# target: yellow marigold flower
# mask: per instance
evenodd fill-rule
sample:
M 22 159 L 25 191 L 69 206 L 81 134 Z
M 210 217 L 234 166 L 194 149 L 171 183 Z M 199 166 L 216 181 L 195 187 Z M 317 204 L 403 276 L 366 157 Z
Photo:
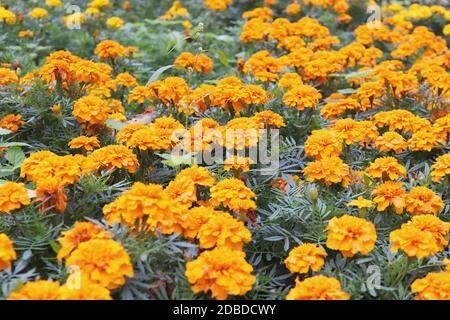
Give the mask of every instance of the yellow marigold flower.
M 434 132 L 426 130 L 422 130 L 414 133 L 408 143 L 409 148 L 413 151 L 431 151 L 431 149 L 437 145 L 437 138 Z
M 45 3 L 46 6 L 51 7 L 59 7 L 63 5 L 64 4 L 60 1 L 62 0 L 46 0 Z
M 235 156 L 231 156 L 231 157 L 226 158 L 224 162 L 224 168 L 227 172 L 228 171 L 232 169 L 235 171 L 243 170 L 241 171 L 245 172 L 250 170 L 249 166 L 253 163 L 251 159 L 246 157 Z
M 270 110 L 267 110 L 255 113 L 254 117 L 257 121 L 265 126 L 273 127 L 278 128 L 285 127 L 286 125 L 281 115 L 278 114 Z
M 444 208 L 444 204 L 441 198 L 437 195 L 430 189 L 420 186 L 415 186 L 406 197 L 406 212 L 416 215 L 421 214 L 432 214 L 437 215 L 440 210 Z
M 20 80 L 19 79 L 17 75 L 14 71 L 7 68 L 0 67 L 0 87 L 4 86 L 8 86 L 12 84 L 16 83 Z
M 307 178 L 307 180 L 311 182 L 318 181 L 324 182 L 328 186 L 334 183 L 342 183 L 343 187 L 348 187 L 350 180 L 350 170 L 348 165 L 343 162 L 340 158 L 333 156 L 331 157 L 326 157 L 322 158 L 310 163 L 304 168 L 303 173 Z
M 218 11 L 225 11 L 229 5 L 233 4 L 233 0 L 203 0 L 204 4 L 209 10 Z
M 0 186 L 0 212 L 5 213 L 10 213 L 14 210 L 18 209 L 22 206 L 29 205 L 31 201 L 27 190 L 22 183 L 6 182 Z
M 132 123 L 134 124 L 129 124 L 124 127 L 120 130 L 116 136 L 116 138 L 117 142 L 121 143 L 125 143 L 129 141 L 135 132 L 149 127 L 144 124 L 138 123 Z
M 59 296 L 59 292 L 60 286 L 58 282 L 54 282 L 49 280 L 35 280 L 37 281 L 26 282 L 21 288 L 14 292 L 9 295 L 8 300 L 58 300 Z
M 106 7 L 110 5 L 109 0 L 92 0 L 88 5 L 88 7 L 100 9 L 104 7 Z
M 377 236 L 374 224 L 364 219 L 348 215 L 345 215 L 339 218 L 335 217 L 330 220 L 326 229 L 328 232 L 326 244 L 327 247 L 334 250 L 338 250 L 346 257 L 353 257 L 355 254 L 360 253 L 366 255 L 374 248 Z
M 251 210 L 256 210 L 256 205 L 253 199 L 255 199 L 256 195 L 241 180 L 234 178 L 229 178 L 221 181 L 214 186 L 210 188 L 211 196 L 210 202 L 214 206 L 224 205 L 224 207 L 237 212 Z
M 349 300 L 350 298 L 348 293 L 342 291 L 340 283 L 337 279 L 328 277 L 322 275 L 319 275 L 308 278 L 303 281 L 296 279 L 296 286 L 290 290 L 287 296 L 286 295 L 286 300 Z
M 179 102 L 183 100 L 183 98 L 191 93 L 191 90 L 185 80 L 179 77 L 169 77 L 163 80 L 159 80 L 155 81 L 148 85 L 148 87 L 151 93 L 152 97 L 157 97 L 160 101 L 168 106 L 178 105 Z
M 72 279 L 69 277 L 66 284 L 62 285 L 59 289 L 58 294 L 60 300 L 112 300 L 109 290 L 99 285 L 94 284 L 89 282 L 85 277 L 81 279 Z M 77 273 L 74 273 L 73 276 L 74 278 Z
M 82 243 L 88 241 L 92 239 L 110 239 L 112 236 L 112 234 L 106 231 L 101 227 L 93 223 L 89 222 L 76 222 L 72 229 L 62 232 L 62 236 L 58 240 L 61 247 L 57 255 L 57 259 L 60 261 L 66 258 Z
M 72 149 L 74 149 L 83 148 L 84 150 L 91 151 L 95 148 L 101 147 L 98 138 L 95 136 L 90 137 L 84 136 L 80 136 L 71 140 L 68 144 L 68 146 Z
M 221 132 L 221 137 L 222 139 L 218 141 L 219 144 L 224 146 L 227 149 L 242 150 L 248 148 L 255 147 L 258 143 L 260 132 L 260 125 L 256 118 L 239 117 L 231 120 L 227 123 L 224 127 L 220 128 Z
M 199 255 L 197 259 L 186 264 L 186 276 L 188 280 L 192 285 L 193 292 L 206 292 L 211 291 L 213 297 L 220 300 L 224 300 L 230 295 L 243 295 L 250 291 L 257 278 L 251 274 L 253 270 L 252 266 L 245 261 L 245 252 L 233 250 L 225 247 L 219 247 L 209 251 L 205 251 Z
M 86 277 L 93 283 L 112 290 L 121 287 L 125 282 L 125 277 L 133 277 L 133 269 L 129 256 L 121 244 L 112 240 L 104 239 L 93 239 L 82 243 L 76 248 L 66 260 L 66 266 L 79 266 L 82 276 Z
M 0 6 L 0 22 L 4 22 L 3 21 L 8 24 L 11 25 L 15 23 L 17 19 L 16 15 L 11 11 L 4 8 Z
M 192 206 L 193 202 L 197 201 L 197 190 L 196 186 L 191 178 L 186 176 L 177 176 L 174 180 L 169 183 L 165 190 L 170 197 L 176 201 L 177 201 L 183 205 L 187 205 L 188 207 Z
M 441 272 L 437 273 L 429 273 L 423 278 L 417 279 L 413 282 L 411 286 L 411 290 L 415 295 L 415 300 L 450 300 L 450 273 L 446 272 Z
M 387 132 L 377 138 L 375 144 L 376 148 L 380 151 L 383 152 L 387 152 L 392 151 L 396 153 L 400 153 L 404 151 L 405 151 L 408 146 L 408 144 L 404 138 L 399 134 L 395 132 Z
M 442 177 L 450 175 L 450 154 L 444 154 L 446 155 L 439 156 L 431 167 L 431 172 L 432 180 L 435 182 L 439 182 L 442 178 Z
M 373 116 L 373 121 L 377 127 L 388 127 L 390 131 L 399 130 L 405 132 L 412 132 L 413 130 L 412 125 L 417 117 L 412 113 L 407 110 L 400 109 L 396 110 L 386 111 L 379 112 Z
M 136 155 L 128 148 L 124 146 L 116 145 L 110 145 L 93 151 L 88 157 L 89 159 L 93 161 L 93 164 L 97 170 L 102 169 L 109 170 L 114 167 L 121 169 L 122 167 L 131 173 L 133 173 L 139 168 L 139 163 Z
M 112 17 L 107 20 L 106 24 L 108 28 L 117 30 L 123 27 L 125 23 L 124 22 L 121 18 L 117 17 Z
M 33 32 L 29 30 L 23 30 L 18 33 L 18 36 L 21 38 L 32 37 L 34 36 L 34 32 Z
M 377 211 L 384 211 L 388 206 L 392 205 L 395 209 L 397 214 L 401 214 L 405 206 L 405 194 L 406 192 L 403 188 L 403 183 L 399 182 L 388 181 L 375 188 L 372 192 L 373 201 L 377 206 Z
M 320 110 L 321 115 L 328 119 L 334 119 L 349 110 L 355 110 L 359 107 L 357 99 L 351 98 L 346 98 L 334 96 L 328 97 L 327 102 Z M 333 99 L 336 97 L 337 99 Z
M 283 97 L 283 102 L 289 107 L 295 107 L 301 111 L 307 108 L 316 108 L 322 96 L 314 87 L 307 85 L 297 85 L 286 92 Z
M 194 183 L 195 185 L 208 186 L 212 186 L 215 184 L 216 180 L 215 176 L 209 171 L 205 168 L 204 167 L 200 167 L 197 165 L 192 166 L 192 167 L 181 170 L 177 175 L 177 177 L 187 177 L 191 179 Z
M 348 145 L 355 144 L 364 141 L 369 140 L 373 137 L 373 133 L 369 130 L 367 122 L 362 122 L 356 121 L 350 118 L 344 119 L 339 119 L 329 128 L 335 131 L 339 134 L 341 140 L 345 142 Z
M 184 217 L 182 225 L 183 230 L 182 231 L 183 235 L 188 238 L 192 239 L 196 238 L 197 234 L 202 226 L 207 223 L 210 217 L 214 216 L 218 212 L 211 208 L 206 207 L 202 206 L 194 207 L 190 209 Z
M 213 67 L 213 61 L 207 56 L 203 54 L 194 55 L 190 52 L 182 52 L 176 59 L 174 62 L 175 66 L 186 69 L 191 68 L 195 71 L 201 73 L 208 74 L 212 71 Z
M 67 204 L 67 195 L 64 188 L 65 184 L 57 177 L 51 177 L 44 180 L 42 179 L 37 181 L 36 194 L 37 202 L 40 202 L 41 204 L 39 208 L 40 212 L 43 213 L 49 208 L 53 208 L 57 213 L 62 213 L 66 210 Z
M 373 201 L 366 199 L 365 199 L 361 196 L 357 197 L 359 198 L 353 200 L 348 203 L 348 206 L 355 206 L 359 208 L 360 209 L 369 208 L 373 207 L 374 204 Z
M 79 99 L 74 103 L 73 111 L 72 113 L 78 122 L 82 124 L 99 125 L 104 123 L 108 118 L 108 105 L 106 101 L 98 97 L 90 95 L 91 96 L 86 96 Z
M 301 11 L 301 5 L 297 3 L 291 3 L 293 4 L 289 4 L 286 9 L 286 14 L 289 15 L 295 15 L 300 13 Z
M 324 249 L 314 244 L 310 243 L 303 243 L 290 251 L 288 256 L 284 261 L 288 270 L 292 273 L 308 273 L 309 270 L 314 271 L 319 271 L 325 263 L 325 258 L 327 255 Z
M 305 156 L 312 157 L 318 159 L 329 157 L 337 157 L 341 154 L 342 150 L 342 141 L 339 135 L 336 131 L 327 129 L 322 129 L 318 130 L 313 130 L 311 135 L 306 139 L 304 146 Z
M 137 80 L 129 73 L 128 72 L 124 72 L 122 73 L 121 73 L 116 76 L 116 80 L 117 84 L 121 85 L 126 88 L 129 88 L 137 86 L 138 84 Z
M 448 24 L 444 26 L 443 30 L 443 34 L 447 36 L 450 36 L 450 24 Z
M 21 114 L 13 115 L 15 114 L 10 114 L 8 115 L 7 115 L 1 119 L 0 120 L 0 128 L 6 129 L 9 130 L 14 133 L 18 131 L 20 125 L 21 126 L 25 124 L 25 123 L 22 119 Z
M 226 247 L 233 250 L 242 250 L 242 245 L 251 241 L 251 234 L 242 221 L 236 219 L 227 213 L 216 213 L 210 217 L 206 223 L 200 227 L 196 238 L 199 239 L 199 244 L 201 248 L 208 249 L 215 247 Z
M 17 258 L 16 253 L 13 246 L 13 243 L 6 234 L 2 233 L 0 233 L 0 272 L 6 269 L 11 268 L 11 262 Z
M 184 17 L 189 16 L 189 13 L 187 9 L 183 7 L 180 1 L 174 1 L 172 5 L 169 9 L 163 16 L 159 17 L 159 19 L 166 20 L 172 20 L 178 17 Z
M 46 9 L 40 8 L 34 8 L 29 14 L 30 17 L 34 19 L 44 19 L 48 17 L 48 11 Z
M 395 180 L 401 177 L 406 178 L 406 168 L 399 163 L 396 158 L 392 157 L 379 157 L 366 168 L 365 172 L 369 177 L 373 179 L 390 180 Z
M 135 48 L 127 48 L 116 42 L 111 40 L 104 40 L 97 45 L 94 53 L 100 58 L 107 59 L 109 58 L 114 60 L 115 59 L 121 57 L 127 57 L 136 50 L 133 49 Z
M 277 86 L 281 89 L 290 89 L 298 85 L 304 84 L 299 74 L 295 73 L 284 73 L 280 78 L 278 81 Z
M 131 104 L 132 102 L 136 102 L 140 104 L 143 104 L 144 102 L 152 97 L 152 93 L 150 89 L 147 87 L 141 86 L 137 86 L 130 91 L 128 98 L 128 103 Z

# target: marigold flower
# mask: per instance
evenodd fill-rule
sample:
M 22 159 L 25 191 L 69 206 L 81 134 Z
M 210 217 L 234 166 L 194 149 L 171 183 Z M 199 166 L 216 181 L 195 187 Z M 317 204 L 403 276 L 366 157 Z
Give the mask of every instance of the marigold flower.
M 219 247 L 209 251 L 205 251 L 199 255 L 197 259 L 186 264 L 186 276 L 188 280 L 192 285 L 193 292 L 207 292 L 211 290 L 212 296 L 217 299 L 222 300 L 226 299 L 230 295 L 243 295 L 250 291 L 256 280 L 256 277 L 250 274 L 253 270 L 252 266 L 245 261 L 245 252 L 233 250 L 225 247 Z
M 174 62 L 174 65 L 183 68 L 191 68 L 195 71 L 201 73 L 208 74 L 212 71 L 213 65 L 213 61 L 207 56 L 203 54 L 194 55 L 190 52 L 182 52 L 176 59 Z
M 244 172 L 251 170 L 250 169 L 249 165 L 253 163 L 252 162 L 250 158 L 243 157 L 237 156 L 232 156 L 225 159 L 224 164 L 224 168 L 227 172 L 228 171 L 232 169 L 237 172 L 237 171 L 241 170 Z
M 255 113 L 254 118 L 260 123 L 266 126 L 278 128 L 285 127 L 286 125 L 281 115 L 277 114 L 270 110 L 266 110 L 259 112 Z
M 27 282 L 19 289 L 8 296 L 8 300 L 58 300 L 59 296 L 59 290 L 60 286 L 58 282 L 55 282 L 47 280 L 37 280 L 35 281 Z
M 408 146 L 408 144 L 404 138 L 399 134 L 395 132 L 387 132 L 377 138 L 375 144 L 376 148 L 380 151 L 385 152 L 393 151 L 396 153 L 400 153 L 404 151 L 405 151 Z
M 96 136 L 90 137 L 84 136 L 80 136 L 71 140 L 68 144 L 68 146 L 72 149 L 74 149 L 83 148 L 84 150 L 91 151 L 95 148 L 101 147 L 98 139 Z
M 136 155 L 128 148 L 124 146 L 116 145 L 111 145 L 94 150 L 88 157 L 93 163 L 93 165 L 97 170 L 102 169 L 109 170 L 114 167 L 121 169 L 122 167 L 131 173 L 133 173 L 139 168 L 139 163 Z
M 309 270 L 314 271 L 319 271 L 325 263 L 325 258 L 327 255 L 324 249 L 314 244 L 310 243 L 303 243 L 290 251 L 288 256 L 284 261 L 289 271 L 293 273 L 308 273 Z
M 46 6 L 53 7 L 59 7 L 63 5 L 64 4 L 60 1 L 62 0 L 46 0 L 45 3 Z
M 450 273 L 446 272 L 440 272 L 438 273 L 429 273 L 423 278 L 417 279 L 412 283 L 411 288 L 412 293 L 416 294 L 415 297 L 416 300 L 450 300 Z
M 74 103 L 73 111 L 72 113 L 78 122 L 82 124 L 99 125 L 103 124 L 108 118 L 109 109 L 106 101 L 96 96 L 89 95 L 91 96 L 86 96 L 79 99 Z
M 417 132 L 413 133 L 412 138 L 408 140 L 408 144 L 409 148 L 413 151 L 431 151 L 438 143 L 436 134 L 431 130 L 430 131 L 426 130 L 422 130 Z
M 33 32 L 29 30 L 23 30 L 19 32 L 18 35 L 21 38 L 32 37 L 34 36 L 34 32 Z
M 170 197 L 176 201 L 177 201 L 183 205 L 187 205 L 188 207 L 192 206 L 193 202 L 197 201 L 197 190 L 196 186 L 193 181 L 190 177 L 182 176 L 177 176 L 174 180 L 169 183 L 165 190 Z
M 106 59 L 110 58 L 114 60 L 114 59 L 122 57 L 128 57 L 134 50 L 134 48 L 127 48 L 116 42 L 111 40 L 104 40 L 97 45 L 94 53 L 100 58 Z
M 365 172 L 370 178 L 374 179 L 391 180 L 395 180 L 401 177 L 406 178 L 406 168 L 399 163 L 396 158 L 392 157 L 379 157 L 366 168 Z
M 287 296 L 286 295 L 286 300 L 349 300 L 350 298 L 347 292 L 342 291 L 340 283 L 337 279 L 328 277 L 321 275 L 306 278 L 303 282 L 296 278 L 296 286 L 290 290 Z
M 218 11 L 223 11 L 227 9 L 227 7 L 233 3 L 233 0 L 203 0 L 204 4 L 209 10 Z
M 71 283 L 71 277 L 69 277 L 66 284 L 62 285 L 59 289 L 58 294 L 58 299 L 61 300 L 112 300 L 109 290 L 105 288 L 95 284 L 91 283 L 87 280 L 73 280 L 75 283 L 73 286 Z M 80 281 L 79 287 L 76 287 L 76 281 Z
M 342 150 L 342 141 L 337 131 L 326 129 L 321 129 L 319 130 L 313 130 L 311 135 L 307 138 L 304 145 L 305 155 L 311 157 L 318 159 L 329 157 L 337 157 L 341 154 Z
M 216 181 L 216 179 L 214 175 L 207 169 L 203 167 L 200 167 L 197 165 L 192 166 L 192 167 L 181 170 L 177 175 L 177 177 L 187 177 L 191 179 L 195 185 L 205 186 L 209 186 L 210 187 L 214 185 Z
M 432 214 L 437 215 L 440 210 L 444 208 L 444 204 L 441 198 L 437 195 L 430 189 L 420 186 L 415 186 L 406 197 L 406 212 L 416 215 L 421 214 Z
M 239 117 L 231 120 L 223 127 L 221 129 L 221 135 L 222 139 L 218 141 L 219 144 L 224 146 L 227 149 L 238 150 L 242 150 L 246 148 L 250 148 L 256 146 L 258 142 L 260 133 L 260 124 L 256 118 Z
M 214 186 L 210 188 L 211 196 L 210 202 L 214 206 L 218 206 L 221 204 L 225 207 L 229 209 L 237 212 L 251 210 L 256 210 L 256 205 L 253 199 L 257 196 L 240 180 L 235 178 L 229 178 L 221 181 Z
M 293 4 L 289 4 L 286 9 L 286 14 L 289 15 L 295 15 L 300 13 L 301 12 L 301 8 L 300 4 L 296 3 L 291 3 Z
M 117 17 L 110 17 L 106 22 L 107 27 L 111 29 L 115 29 L 115 30 L 119 29 L 123 27 L 125 23 L 124 22 L 121 18 Z
M 450 154 L 444 154 L 446 155 L 439 156 L 431 167 L 431 174 L 433 182 L 438 182 L 445 176 L 446 176 L 450 175 Z
M 34 8 L 29 14 L 30 17 L 34 19 L 44 19 L 48 17 L 48 11 L 46 9 L 40 8 Z
M 11 268 L 11 262 L 17 258 L 16 253 L 13 246 L 13 243 L 6 234 L 2 233 L 0 233 L 0 272 L 6 269 Z
M 236 219 L 227 213 L 216 213 L 210 217 L 204 225 L 202 225 L 198 231 L 197 237 L 199 240 L 199 244 L 201 248 L 207 249 L 215 247 L 226 247 L 233 250 L 242 250 L 242 245 L 251 241 L 251 234 L 242 221 Z
M 76 222 L 74 226 L 70 229 L 66 231 L 62 232 L 62 236 L 58 240 L 61 247 L 57 255 L 57 259 L 60 261 L 66 258 L 82 243 L 88 241 L 92 239 L 110 239 L 112 236 L 112 234 L 106 231 L 101 227 L 93 223 L 89 222 Z
M 20 80 L 19 79 L 17 75 L 14 71 L 7 68 L 4 68 L 0 67 L 0 87 L 4 86 L 8 86 L 12 84 L 16 83 Z
M 138 85 L 136 78 L 134 78 L 131 74 L 127 72 L 124 72 L 117 75 L 115 81 L 116 79 L 117 84 L 121 85 L 126 88 L 134 87 Z
M 200 206 L 198 207 L 194 207 L 190 209 L 184 217 L 182 225 L 183 230 L 182 231 L 183 235 L 188 238 L 192 239 L 196 238 L 197 234 L 202 226 L 206 224 L 210 217 L 214 216 L 217 212 L 213 208 L 209 208 L 204 206 Z
M 121 244 L 112 240 L 104 239 L 93 239 L 79 244 L 77 248 L 70 255 L 66 260 L 66 266 L 79 266 L 82 276 L 86 277 L 91 282 L 99 285 L 110 290 L 115 289 L 121 286 L 125 283 L 125 277 L 133 277 L 133 269 L 129 256 Z
M 27 190 L 22 183 L 6 182 L 0 186 L 0 212 L 10 214 L 14 210 L 18 209 L 23 206 L 29 205 L 31 201 Z
M 373 201 L 366 199 L 365 199 L 361 196 L 357 197 L 359 198 L 353 200 L 348 203 L 348 206 L 355 206 L 359 208 L 360 209 L 370 208 L 374 205 Z
M 346 257 L 353 257 L 355 254 L 360 253 L 366 255 L 374 248 L 377 236 L 374 224 L 364 219 L 348 215 L 345 215 L 339 218 L 335 217 L 330 220 L 326 229 L 328 232 L 326 244 L 327 247 L 334 250 L 338 250 Z
M 306 85 L 297 85 L 286 92 L 283 97 L 283 102 L 289 107 L 295 107 L 301 111 L 307 108 L 316 108 L 322 96 L 314 87 Z
M 377 206 L 377 211 L 384 211 L 388 206 L 392 205 L 395 209 L 397 214 L 401 214 L 405 206 L 405 194 L 406 192 L 403 188 L 403 184 L 400 182 L 396 182 L 388 181 L 375 188 L 372 192 L 373 201 Z
M 172 20 L 178 17 L 182 17 L 189 16 L 189 13 L 187 9 L 183 7 L 180 1 L 174 1 L 171 6 L 168 10 L 163 16 L 159 17 L 159 19 L 166 20 Z
M 350 170 L 348 165 L 343 162 L 340 158 L 332 156 L 334 157 L 325 157 L 309 163 L 303 170 L 303 174 L 306 175 L 308 181 L 312 182 L 317 181 L 324 182 L 328 186 L 334 183 L 342 183 L 343 187 L 348 187 L 350 180 Z

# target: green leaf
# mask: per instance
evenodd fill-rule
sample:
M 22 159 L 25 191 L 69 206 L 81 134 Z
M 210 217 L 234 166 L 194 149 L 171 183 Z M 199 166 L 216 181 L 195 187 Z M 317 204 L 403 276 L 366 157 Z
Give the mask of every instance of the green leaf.
M 55 253 L 59 253 L 57 252 L 59 251 L 61 247 L 60 246 L 56 241 L 52 240 L 50 240 L 49 243 L 51 247 Z
M 346 89 L 342 89 L 338 90 L 338 92 L 345 95 L 346 94 L 353 94 L 357 92 L 357 90 L 352 88 L 344 88 Z
M 369 70 L 352 72 L 345 75 L 345 78 L 346 80 L 350 78 L 361 78 L 368 75 L 373 72 L 373 69 L 371 69 Z
M 17 146 L 9 148 L 6 152 L 5 155 L 6 160 L 15 168 L 16 168 L 20 167 L 25 159 L 25 155 L 21 148 L 18 146 Z
M 211 49 L 210 51 L 215 53 L 219 56 L 219 60 L 224 66 L 229 67 L 230 67 L 230 65 L 228 61 L 228 59 L 224 52 L 218 49 Z
M 17 146 L 26 147 L 32 147 L 29 144 L 20 142 L 3 142 L 5 143 L 0 143 L 0 148 L 8 148 Z
M 0 129 L 0 135 L 6 135 L 12 133 L 12 131 L 7 129 L 1 128 Z
M 197 164 L 195 159 L 192 154 L 187 154 L 182 156 L 176 157 L 174 157 L 170 154 L 161 154 L 157 153 L 157 155 L 166 160 L 163 160 L 162 163 L 170 167 L 174 168 L 178 167 L 182 165 L 192 165 Z
M 173 65 L 168 65 L 163 67 L 162 67 L 155 71 L 152 76 L 149 80 L 146 85 L 148 85 L 155 81 L 159 78 L 162 73 L 169 69 L 173 67 Z
M 121 130 L 124 126 L 125 128 L 126 124 L 116 120 L 110 119 L 109 119 L 105 121 L 105 124 L 109 127 L 116 130 Z

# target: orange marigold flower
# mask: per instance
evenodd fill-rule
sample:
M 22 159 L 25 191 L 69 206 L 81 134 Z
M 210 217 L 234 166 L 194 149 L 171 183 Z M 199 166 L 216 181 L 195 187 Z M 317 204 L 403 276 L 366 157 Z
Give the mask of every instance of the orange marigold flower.
M 233 250 L 242 250 L 242 245 L 251 241 L 251 234 L 242 221 L 236 219 L 228 213 L 220 213 L 218 212 L 210 217 L 205 224 L 202 225 L 199 230 L 197 236 L 201 248 L 207 249 L 215 247 L 226 247 Z
M 437 195 L 430 189 L 420 186 L 415 186 L 406 197 L 406 212 L 416 215 L 423 214 L 432 214 L 437 215 L 440 210 L 444 208 L 444 204 L 441 198 Z
M 184 236 L 190 239 L 194 239 L 202 226 L 208 222 L 209 218 L 215 215 L 217 211 L 212 208 L 201 206 L 198 207 L 194 207 L 189 210 L 185 216 L 182 224 L 182 228 L 183 228 L 182 232 Z
M 177 175 L 177 177 L 187 177 L 191 179 L 195 185 L 205 186 L 209 186 L 210 187 L 214 185 L 216 181 L 216 179 L 214 175 L 207 169 L 203 167 L 200 167 L 197 165 L 192 166 L 192 167 L 181 170 Z
M 268 126 L 278 128 L 285 127 L 286 125 L 281 115 L 277 114 L 270 110 L 267 110 L 255 113 L 254 118 L 260 123 L 266 126 Z
M 6 234 L 2 233 L 0 233 L 0 272 L 6 269 L 11 268 L 11 262 L 17 258 L 16 253 L 13 246 L 13 243 Z
M 175 66 L 187 69 L 188 68 L 192 68 L 196 72 L 208 74 L 212 71 L 213 67 L 213 61 L 209 57 L 204 54 L 193 55 L 191 52 L 182 52 L 176 59 L 174 62 Z
M 143 86 L 137 86 L 131 90 L 128 97 L 128 103 L 131 104 L 132 102 L 136 102 L 139 104 L 143 104 L 144 102 L 152 97 L 152 93 L 150 89 L 150 88 Z
M 359 198 L 353 200 L 348 203 L 348 206 L 355 206 L 359 208 L 360 209 L 370 208 L 373 207 L 373 201 L 366 199 L 365 199 L 361 196 L 357 197 Z
M 327 247 L 334 250 L 338 250 L 346 257 L 351 257 L 358 253 L 366 255 L 374 248 L 377 236 L 374 224 L 364 219 L 348 215 L 345 215 L 339 218 L 335 217 L 330 220 L 326 229 L 328 232 L 326 244 Z
M 318 181 L 324 182 L 328 186 L 334 183 L 342 183 L 343 187 L 348 187 L 350 180 L 350 170 L 348 165 L 343 162 L 340 158 L 336 157 L 325 157 L 309 163 L 304 169 L 303 174 L 307 176 L 307 180 L 311 182 Z
M 99 285 L 110 290 L 118 288 L 125 283 L 125 277 L 133 277 L 133 268 L 129 256 L 121 244 L 112 240 L 106 239 L 93 239 L 82 243 L 76 248 L 66 260 L 66 266 L 79 266 L 81 275 L 85 277 L 91 282 Z
M 58 282 L 55 282 L 47 280 L 37 280 L 26 283 L 16 291 L 12 292 L 8 297 L 8 300 L 58 300 L 59 296 L 59 290 L 60 286 Z
M 450 154 L 444 154 L 446 155 L 439 156 L 431 167 L 431 174 L 433 182 L 438 182 L 445 176 L 446 176 L 450 175 Z
M 203 0 L 204 4 L 209 10 L 218 11 L 223 11 L 227 9 L 227 7 L 233 3 L 233 0 Z
M 339 135 L 336 131 L 327 129 L 321 129 L 319 130 L 313 130 L 311 135 L 307 138 L 304 145 L 304 149 L 306 156 L 315 158 L 320 159 L 326 157 L 337 157 L 341 154 L 342 150 L 342 141 Z
M 0 67 L 0 87 L 4 86 L 8 86 L 12 84 L 16 83 L 20 80 L 19 79 L 17 75 L 14 71 L 7 68 L 4 68 Z M 0 20 L 1 22 L 1 17 Z
M 112 300 L 109 290 L 99 285 L 91 283 L 85 277 L 81 277 L 81 280 L 73 279 L 70 275 L 66 283 L 59 288 L 58 295 L 59 300 Z M 74 278 L 78 273 L 73 273 Z
M 134 50 L 129 50 L 135 48 L 127 48 L 116 42 L 111 40 L 105 40 L 97 44 L 96 48 L 94 52 L 99 58 L 107 59 L 109 58 L 114 60 L 115 59 L 121 57 L 126 57 L 130 55 L 131 51 L 136 51 Z
M 221 204 L 225 207 L 229 209 L 237 212 L 241 211 L 254 210 L 256 209 L 256 205 L 253 199 L 255 199 L 256 195 L 241 180 L 234 178 L 229 178 L 221 181 L 214 186 L 210 189 L 211 195 L 210 203 L 214 206 L 218 206 Z
M 138 84 L 137 80 L 129 73 L 128 72 L 124 72 L 117 75 L 115 81 L 116 79 L 117 84 L 118 84 L 126 88 L 129 88 L 137 86 Z
M 422 130 L 417 132 L 413 133 L 412 138 L 408 140 L 408 144 L 409 148 L 413 151 L 431 151 L 436 145 L 437 147 L 438 142 L 436 134 L 431 130 Z
M 95 148 L 101 147 L 98 139 L 96 136 L 90 137 L 84 136 L 80 136 L 71 140 L 68 144 L 68 146 L 72 149 L 74 149 L 83 148 L 84 150 L 91 151 Z
M 301 111 L 307 108 L 316 108 L 322 96 L 314 87 L 307 85 L 297 85 L 286 92 L 283 97 L 283 102 L 289 107 L 295 107 Z
M 327 255 L 324 249 L 314 244 L 310 243 L 303 243 L 290 251 L 288 257 L 284 261 L 289 271 L 293 273 L 308 273 L 309 270 L 314 271 L 319 271 L 325 263 L 325 258 Z
M 307 278 L 303 281 L 296 279 L 296 286 L 292 289 L 291 289 L 286 297 L 286 300 L 349 300 L 350 298 L 348 293 L 342 291 L 340 283 L 337 279 L 328 277 L 322 275 L 319 275 Z
M 253 163 L 251 159 L 246 157 L 235 156 L 231 156 L 231 157 L 226 158 L 224 162 L 224 168 L 227 172 L 228 171 L 232 169 L 235 171 L 243 170 L 241 171 L 245 172 L 250 170 L 249 166 Z
M 193 202 L 197 201 L 197 190 L 196 186 L 191 178 L 186 176 L 177 176 L 174 180 L 169 183 L 165 190 L 170 197 L 176 201 L 177 201 L 183 205 L 188 205 L 186 206 L 191 207 Z
M 327 103 L 319 110 L 322 116 L 328 119 L 334 119 L 343 114 L 349 110 L 355 110 L 359 107 L 357 99 L 351 98 L 343 98 L 335 99 L 331 96 L 327 99 Z
M 365 172 L 370 178 L 374 179 L 391 180 L 395 180 L 401 177 L 406 178 L 406 168 L 399 163 L 396 158 L 392 157 L 379 157 L 366 168 Z
M 188 280 L 192 285 L 193 292 L 207 292 L 211 290 L 212 296 L 217 299 L 222 300 L 226 299 L 230 295 L 243 295 L 250 291 L 257 278 L 251 274 L 253 270 L 252 266 L 245 261 L 245 252 L 233 250 L 225 247 L 219 247 L 212 250 L 205 251 L 199 255 L 197 259 L 186 264 L 186 276 Z
M 79 123 L 83 124 L 88 123 L 86 124 L 94 125 L 103 124 L 108 118 L 109 109 L 107 101 L 106 101 L 96 96 L 89 95 L 91 96 L 86 96 L 79 99 L 74 103 L 73 111 L 72 113 L 73 115 Z
M 147 87 L 150 91 L 152 96 L 158 98 L 163 103 L 167 106 L 171 106 L 178 105 L 180 101 L 181 101 L 192 92 L 185 80 L 179 77 L 169 77 L 163 80 L 158 80 L 151 83 Z
M 384 211 L 388 206 L 392 205 L 395 209 L 397 214 L 401 214 L 405 206 L 405 194 L 406 192 L 403 188 L 403 183 L 399 182 L 388 181 L 375 188 L 372 192 L 373 201 L 377 206 L 377 211 Z
M 284 73 L 280 78 L 278 81 L 277 86 L 281 89 L 290 89 L 296 86 L 303 84 L 303 82 L 299 74 L 297 73 Z
M 133 123 L 125 126 L 117 133 L 116 138 L 117 142 L 121 143 L 125 143 L 129 141 L 135 132 L 139 131 L 139 130 L 147 128 L 148 126 L 144 124 L 138 123 Z
M 93 166 L 98 170 L 103 169 L 109 170 L 114 167 L 121 169 L 122 167 L 131 173 L 133 173 L 139 168 L 139 163 L 136 155 L 128 148 L 124 146 L 116 145 L 110 145 L 93 151 L 88 157 L 93 162 Z
M 301 5 L 297 3 L 291 3 L 293 4 L 289 4 L 286 9 L 286 14 L 289 15 L 295 15 L 300 13 L 301 11 Z
M 14 210 L 18 209 L 23 206 L 29 205 L 31 201 L 27 190 L 22 183 L 6 182 L 0 186 L 0 212 L 10 214 Z
M 408 144 L 404 138 L 399 134 L 395 132 L 387 132 L 377 138 L 375 144 L 376 148 L 380 151 L 385 152 L 393 151 L 396 153 L 400 153 L 404 151 L 405 151 L 408 146 Z
M 429 273 L 423 278 L 417 279 L 413 282 L 411 286 L 411 290 L 415 295 L 415 300 L 450 300 L 450 273 L 446 272 L 441 272 L 437 273 Z
M 18 129 L 20 128 L 18 127 L 26 123 L 22 120 L 22 118 L 20 114 L 14 115 L 15 114 L 10 114 L 3 117 L 0 121 L 0 128 L 6 129 L 9 130 L 14 133 L 18 131 Z
M 91 222 L 76 222 L 74 226 L 70 229 L 66 231 L 62 232 L 62 236 L 58 240 L 61 247 L 57 255 L 57 259 L 60 261 L 66 258 L 82 243 L 88 241 L 92 239 L 110 239 L 112 236 L 112 234 L 108 232 L 101 227 Z

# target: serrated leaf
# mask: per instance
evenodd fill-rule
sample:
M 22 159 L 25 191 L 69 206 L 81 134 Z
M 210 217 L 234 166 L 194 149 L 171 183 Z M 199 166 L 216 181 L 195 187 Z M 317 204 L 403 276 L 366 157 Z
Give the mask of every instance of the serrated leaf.
M 21 148 L 19 146 L 15 146 L 8 149 L 5 153 L 5 159 L 15 168 L 16 168 L 20 167 L 25 159 L 25 155 Z

